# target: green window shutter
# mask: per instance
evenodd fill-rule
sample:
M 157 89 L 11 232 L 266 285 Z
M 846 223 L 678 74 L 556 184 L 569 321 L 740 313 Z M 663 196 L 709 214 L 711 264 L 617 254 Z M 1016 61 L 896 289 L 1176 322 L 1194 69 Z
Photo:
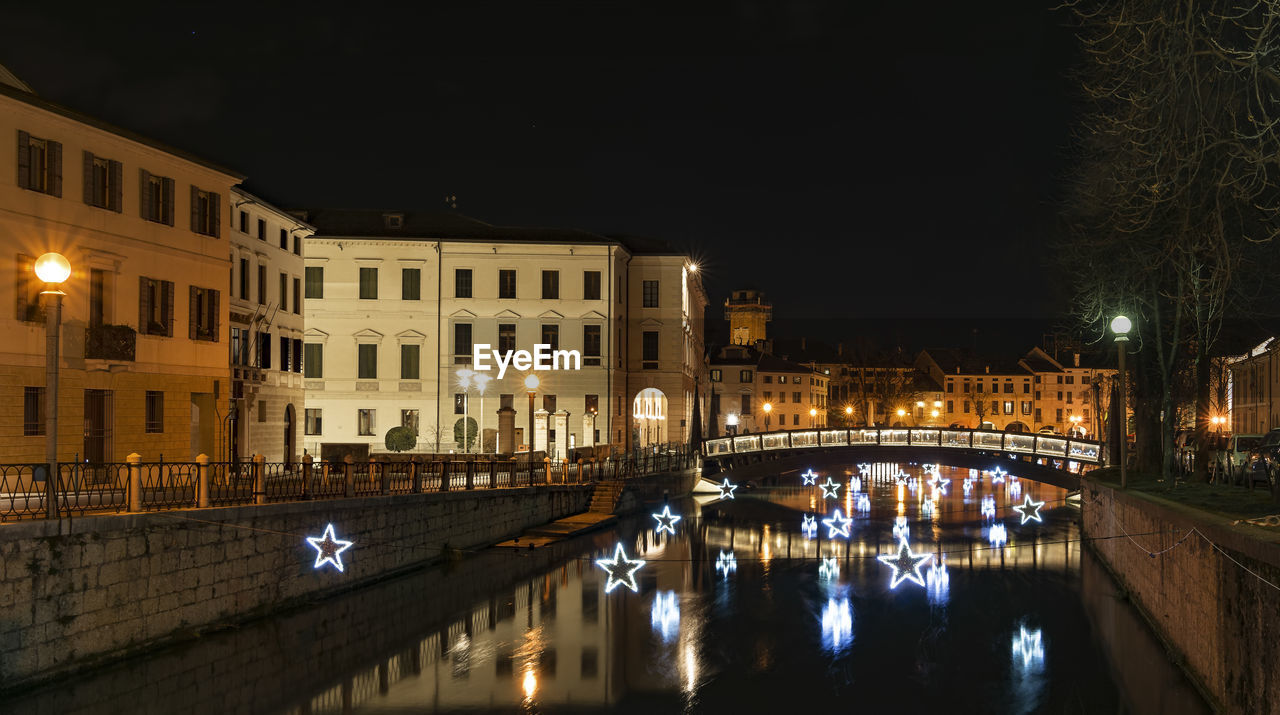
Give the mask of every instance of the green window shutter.
M 216 238 L 220 237 L 220 194 L 216 193 L 210 193 L 210 211 L 211 235 Z
M 30 161 L 30 136 L 26 131 L 18 130 L 18 137 L 17 155 L 18 161 L 18 185 L 22 188 L 31 188 Z
M 199 189 L 194 185 L 192 185 L 190 194 L 191 202 L 191 231 L 200 233 L 199 198 Z
M 151 313 L 150 296 L 150 286 L 151 280 L 144 276 L 140 276 L 139 281 L 139 311 L 138 334 L 149 335 L 149 318 Z
M 84 170 L 83 193 L 84 202 L 88 205 L 94 205 L 95 194 L 94 177 L 94 156 L 90 151 L 83 151 Z
M 174 226 L 175 188 L 175 183 L 173 179 L 164 177 L 163 181 L 165 200 L 162 219 L 164 223 L 170 226 Z
M 151 177 L 150 173 L 144 169 L 140 169 L 140 208 L 141 216 L 146 220 L 153 220 L 153 209 L 151 199 L 150 181 Z
M 198 314 L 198 288 L 195 286 L 190 286 L 189 307 L 189 338 L 193 340 L 197 338 Z
M 109 161 L 109 185 L 111 189 L 111 194 L 109 197 L 110 208 L 118 213 L 122 213 L 122 165 L 120 161 Z
M 212 339 L 215 343 L 220 341 L 220 291 L 216 290 L 209 290 L 210 319 L 210 323 L 212 327 Z
M 163 281 L 164 301 L 163 319 L 166 327 L 166 337 L 173 337 L 174 311 L 174 284 L 170 281 Z
M 54 196 L 62 197 L 62 144 L 51 140 L 47 142 L 49 162 L 49 193 Z

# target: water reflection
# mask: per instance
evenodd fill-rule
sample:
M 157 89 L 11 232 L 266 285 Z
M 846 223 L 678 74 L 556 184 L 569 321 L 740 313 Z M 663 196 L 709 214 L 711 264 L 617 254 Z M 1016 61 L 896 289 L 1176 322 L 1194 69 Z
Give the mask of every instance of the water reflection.
M 677 634 L 680 618 L 680 610 L 677 593 L 673 590 L 659 591 L 655 596 L 651 612 L 651 624 L 654 630 L 660 634 L 664 642 L 669 641 Z
M 1042 633 L 1040 629 L 1028 630 L 1026 626 L 1020 624 L 1018 633 L 1014 635 L 1012 643 L 1013 649 L 1013 660 L 1016 667 L 1020 664 L 1020 672 L 1024 674 L 1043 671 L 1044 661 L 1044 652 L 1042 644 Z
M 838 598 L 828 598 L 827 603 L 823 608 L 820 620 L 821 624 L 821 638 L 824 649 L 833 654 L 838 654 L 844 650 L 853 642 L 853 620 L 852 607 L 847 597 Z

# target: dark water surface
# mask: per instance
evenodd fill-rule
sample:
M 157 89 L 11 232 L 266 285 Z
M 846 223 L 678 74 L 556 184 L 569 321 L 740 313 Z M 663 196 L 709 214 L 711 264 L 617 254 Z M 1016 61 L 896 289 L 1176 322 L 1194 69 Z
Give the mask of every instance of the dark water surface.
M 656 534 L 649 515 L 624 520 L 616 528 L 529 553 L 490 548 L 449 569 L 432 569 L 99 671 L 7 703 L 5 712 L 235 712 L 304 714 L 414 712 L 684 712 L 697 713 L 814 712 L 1135 713 L 1202 713 L 1207 707 L 1078 539 L 1079 506 L 1057 487 L 978 474 L 966 494 L 967 469 L 939 468 L 949 485 L 936 497 L 919 465 L 900 465 L 919 485 L 897 486 L 894 465 L 875 465 L 859 485 L 870 506 L 861 511 L 851 485 L 852 466 L 829 472 L 842 485 L 834 501 L 814 487 L 738 491 L 735 500 L 674 500 L 675 535 Z M 895 569 L 876 558 L 900 550 L 893 525 L 905 518 L 909 548 L 917 555 L 929 554 L 919 571 L 923 584 L 907 579 L 892 587 Z M 646 560 L 636 573 L 638 593 L 622 585 L 606 593 L 607 575 L 594 561 L 612 557 L 619 542 L 629 557 Z M 822 522 L 836 508 L 852 517 L 850 538 L 832 537 Z M 1026 522 L 1011 508 L 1029 497 L 1042 502 L 1041 521 Z M 805 515 L 816 516 L 817 531 L 810 539 L 801 526 Z M 992 527 L 1004 526 L 1008 543 L 992 545 Z M 991 500 L 995 517 L 983 513 L 983 500 Z

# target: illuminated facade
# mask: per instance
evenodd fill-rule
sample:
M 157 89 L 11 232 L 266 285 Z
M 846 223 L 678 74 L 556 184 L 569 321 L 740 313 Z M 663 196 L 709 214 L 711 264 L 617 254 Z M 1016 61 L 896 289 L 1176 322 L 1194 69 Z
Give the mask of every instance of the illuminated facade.
M 828 376 L 811 367 L 791 362 L 743 345 L 729 345 L 718 350 L 709 358 L 710 366 L 712 417 L 716 422 L 717 434 L 728 434 L 735 421 L 738 434 L 781 429 L 804 429 L 827 426 L 827 412 Z
M 1230 430 L 1238 434 L 1263 434 L 1272 429 L 1280 427 L 1280 362 L 1280 340 L 1271 338 L 1249 351 L 1247 355 L 1229 364 L 1230 378 Z

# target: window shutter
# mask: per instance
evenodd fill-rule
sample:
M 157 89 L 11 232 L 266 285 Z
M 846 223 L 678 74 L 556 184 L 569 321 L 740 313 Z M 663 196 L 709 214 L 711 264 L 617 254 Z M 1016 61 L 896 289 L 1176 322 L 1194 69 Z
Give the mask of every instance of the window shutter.
M 87 150 L 83 152 L 84 171 L 83 192 L 84 202 L 88 205 L 94 205 L 94 155 Z
M 140 276 L 139 281 L 139 312 L 138 333 L 145 335 L 150 334 L 149 329 L 149 317 L 151 312 L 150 297 L 150 279 L 144 276 Z
M 173 179 L 169 178 L 163 178 L 163 184 L 165 200 L 163 208 L 163 214 L 162 218 L 163 222 L 170 226 L 174 226 L 175 190 L 175 183 Z
M 150 220 L 163 217 L 158 217 L 154 214 L 151 199 L 150 183 L 151 175 L 146 169 L 140 169 L 140 206 L 141 216 L 146 220 Z
M 53 141 L 48 141 L 49 171 L 49 193 L 56 197 L 62 197 L 62 147 L 61 143 Z
M 174 284 L 170 281 L 163 281 L 164 301 L 163 319 L 166 327 L 166 337 L 173 337 L 174 311 Z
M 17 289 L 16 294 L 17 301 L 16 308 L 17 319 L 21 321 L 28 321 L 28 283 L 31 279 L 27 273 L 30 259 L 22 255 L 18 255 L 16 262 L 17 271 L 16 284 Z
M 200 224 L 199 205 L 199 189 L 194 185 L 192 185 L 190 194 L 191 200 L 191 230 L 198 233 Z
M 211 309 L 210 323 L 212 327 L 212 339 L 215 343 L 220 341 L 220 291 L 216 290 L 211 290 L 209 300 L 210 309 Z
M 30 188 L 31 184 L 30 171 L 30 136 L 27 132 L 18 130 L 18 145 L 17 149 L 18 165 L 18 185 L 22 188 Z
M 220 237 L 220 194 L 216 193 L 210 193 L 210 213 L 211 235 L 216 238 Z
M 196 339 L 198 322 L 198 298 L 197 300 L 198 288 L 195 286 L 190 286 L 189 305 L 189 338 L 193 340 Z
M 110 208 L 118 213 L 122 213 L 122 164 L 118 161 L 110 161 L 109 166 L 109 185 L 112 190 L 112 194 L 108 197 L 111 204 Z

